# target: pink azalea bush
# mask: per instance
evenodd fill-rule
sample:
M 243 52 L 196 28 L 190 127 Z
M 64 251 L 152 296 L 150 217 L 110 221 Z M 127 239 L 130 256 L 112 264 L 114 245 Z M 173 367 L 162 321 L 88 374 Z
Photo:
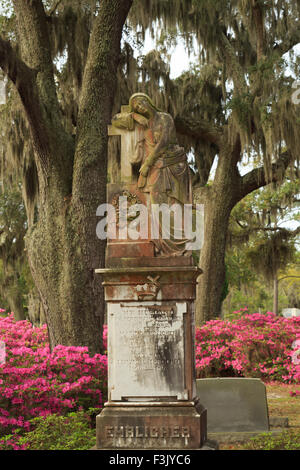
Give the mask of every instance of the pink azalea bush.
M 16 321 L 11 313 L 8 317 L 0 318 L 0 341 L 5 342 L 6 359 L 4 363 L 0 364 L 0 436 L 9 433 L 16 427 L 30 430 L 30 419 L 56 413 L 63 415 L 73 410 L 102 407 L 103 398 L 107 385 L 107 356 L 98 354 L 90 358 L 87 347 L 72 347 L 58 346 L 50 353 L 46 326 L 35 328 L 27 321 Z
M 216 320 L 211 320 L 196 330 L 196 368 L 198 378 L 209 377 L 222 377 L 226 376 L 237 377 L 257 377 L 267 381 L 277 381 L 291 384 L 300 382 L 300 365 L 291 359 L 296 355 L 292 347 L 294 342 L 300 338 L 300 317 L 288 318 L 278 317 L 269 311 L 265 315 L 257 313 L 247 314 L 246 309 L 242 309 L 237 313 L 244 314 L 232 321 Z

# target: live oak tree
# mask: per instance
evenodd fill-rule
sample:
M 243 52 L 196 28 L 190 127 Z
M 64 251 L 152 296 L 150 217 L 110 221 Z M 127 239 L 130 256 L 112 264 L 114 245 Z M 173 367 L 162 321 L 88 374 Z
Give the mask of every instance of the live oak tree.
M 201 252 L 200 265 L 203 270 L 198 291 L 197 323 L 219 314 L 225 273 L 224 258 L 229 216 L 234 205 L 250 192 L 270 182 L 280 182 L 288 165 L 297 159 L 299 144 L 299 110 L 292 100 L 294 79 L 288 76 L 283 56 L 299 43 L 299 3 L 295 0 L 286 1 L 202 0 L 142 0 L 130 1 L 63 0 L 59 1 L 15 0 L 13 13 L 1 21 L 0 65 L 16 87 L 11 90 L 6 111 L 5 126 L 1 131 L 10 145 L 5 147 L 6 167 L 22 173 L 24 199 L 28 217 L 29 228 L 26 238 L 26 246 L 34 278 L 44 305 L 52 345 L 59 343 L 88 345 L 93 353 L 100 349 L 100 331 L 104 307 L 100 279 L 94 278 L 94 268 L 104 266 L 104 244 L 95 238 L 96 207 L 105 200 L 107 141 L 107 125 L 111 119 L 113 102 L 116 113 L 134 91 L 146 91 L 160 107 L 174 115 L 179 139 L 195 156 L 194 200 L 205 204 L 205 242 Z M 192 50 L 194 37 L 200 46 L 199 64 L 175 80 L 170 80 L 168 62 L 168 42 L 180 35 L 186 39 L 187 45 Z M 164 29 L 158 49 L 137 60 L 132 47 L 139 43 L 148 27 L 154 32 Z M 239 173 L 239 165 L 244 159 L 255 160 L 256 167 L 244 176 Z M 219 157 L 213 184 L 207 184 L 215 157 Z M 125 45 L 120 57 L 120 40 L 126 16 Z M 298 61 L 292 58 L 291 73 L 297 74 Z M 15 100 L 16 89 L 20 101 Z
M 199 65 L 175 81 L 168 80 L 164 69 L 159 80 L 164 81 L 164 92 L 162 97 L 160 86 L 152 87 L 149 73 L 148 88 L 157 96 L 156 101 L 176 116 L 175 121 L 178 133 L 194 152 L 196 169 L 195 188 L 195 201 L 205 203 L 205 237 L 199 263 L 203 273 L 199 279 L 198 302 L 196 314 L 197 323 L 219 315 L 221 307 L 221 298 L 225 272 L 224 258 L 229 217 L 233 207 L 249 193 L 271 182 L 279 184 L 291 162 L 298 162 L 300 141 L 298 93 L 293 87 L 295 79 L 299 74 L 299 61 L 293 53 L 293 47 L 300 43 L 299 1 L 293 0 L 202 0 L 170 1 L 151 0 L 143 2 L 143 9 L 139 8 L 139 2 L 135 2 L 131 12 L 133 24 L 143 32 L 148 28 L 152 29 L 154 36 L 159 27 L 171 32 L 171 37 L 181 34 L 186 40 L 187 47 L 191 51 L 196 40 L 200 50 Z M 210 171 L 216 156 L 218 157 L 215 175 L 212 183 L 207 185 Z M 242 175 L 240 171 L 241 163 L 247 161 L 254 168 Z M 286 55 L 290 52 L 289 67 Z M 152 63 L 156 57 L 153 52 Z
M 120 53 L 120 42 L 124 23 L 131 5 L 132 0 L 115 0 L 64 2 L 64 8 L 60 11 L 61 1 L 43 2 L 39 0 L 13 0 L 13 13 L 2 20 L 0 42 L 0 66 L 14 85 L 22 105 L 20 112 L 12 109 L 10 132 L 11 151 L 18 160 L 24 176 L 24 195 L 28 216 L 29 226 L 26 237 L 26 247 L 33 277 L 43 303 L 48 326 L 51 345 L 61 344 L 86 345 L 92 354 L 101 350 L 101 328 L 103 321 L 104 302 L 100 279 L 94 275 L 94 269 L 104 265 L 104 243 L 96 238 L 96 208 L 105 200 L 106 182 L 107 126 L 110 120 Z M 61 77 L 55 61 L 63 51 L 68 55 L 67 65 Z M 28 130 L 30 139 L 26 139 L 24 135 Z

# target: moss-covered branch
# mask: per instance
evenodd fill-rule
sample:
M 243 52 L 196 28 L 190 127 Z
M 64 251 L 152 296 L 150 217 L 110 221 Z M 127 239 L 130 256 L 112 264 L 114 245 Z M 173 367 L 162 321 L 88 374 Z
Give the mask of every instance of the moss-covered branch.
M 238 60 L 238 55 L 236 54 L 236 50 L 232 46 L 227 36 L 223 32 L 220 36 L 220 44 L 222 52 L 223 52 L 227 62 L 228 68 L 230 71 L 234 85 L 234 92 L 241 96 L 248 92 L 248 87 L 246 81 L 243 68 L 241 66 Z
M 87 60 L 83 78 L 81 95 L 80 99 L 77 126 L 77 139 L 74 165 L 73 194 L 80 194 L 82 185 L 90 184 L 91 174 L 98 168 L 100 173 L 106 176 L 107 126 L 111 119 L 111 112 L 116 83 L 118 65 L 120 57 L 120 44 L 123 27 L 133 0 L 103 0 L 100 4 L 98 15 L 95 17 L 89 44 Z
M 246 195 L 272 182 L 276 182 L 281 180 L 288 166 L 292 160 L 292 156 L 291 152 L 287 151 L 282 153 L 276 162 L 272 164 L 271 170 L 271 174 L 269 179 L 266 178 L 265 169 L 262 167 L 257 168 L 249 172 L 241 178 L 241 183 L 239 195 L 239 200 L 243 199 Z
M 266 41 L 265 40 L 265 29 L 264 20 L 261 2 L 258 1 L 260 0 L 251 0 L 251 4 L 253 17 L 255 26 L 256 36 L 256 43 L 257 61 L 259 61 L 263 58 L 264 54 Z
M 295 46 L 300 43 L 300 25 L 299 20 L 295 25 L 294 27 L 289 30 L 288 31 L 285 38 L 284 39 L 280 44 L 276 44 L 274 47 L 274 52 L 279 54 L 282 55 L 288 52 Z
M 114 84 L 116 69 L 119 61 L 120 49 L 120 42 L 124 23 L 132 3 L 132 0 L 103 0 L 100 5 L 98 14 L 94 21 L 89 44 L 87 61 L 82 86 L 82 92 L 80 101 L 78 129 L 80 133 L 80 118 L 87 112 L 95 112 L 95 108 L 101 108 L 101 102 L 94 101 L 99 97 L 104 80 Z M 97 111 L 99 116 L 101 116 L 101 112 Z M 94 106 L 97 102 L 98 106 Z
M 175 122 L 176 130 L 179 134 L 181 134 L 206 141 L 214 144 L 218 147 L 220 147 L 222 138 L 222 129 L 218 126 L 207 121 L 190 118 L 187 117 L 177 116 L 174 121 Z
M 28 80 L 28 74 L 31 74 L 32 72 L 28 66 L 19 58 L 15 50 L 12 46 L 10 42 L 4 39 L 0 35 L 0 66 L 6 75 L 12 80 L 14 84 L 17 84 L 17 78 L 19 83 L 25 75 Z
M 49 15 L 47 16 L 52 16 L 57 10 L 57 9 L 61 3 L 63 1 L 61 0 L 57 0 L 56 2 L 47 13 Z
M 0 65 L 3 70 L 15 85 L 18 91 L 26 113 L 32 132 L 34 145 L 40 157 L 40 161 L 41 167 L 45 173 L 47 173 L 48 163 L 48 156 L 49 149 L 48 143 L 45 138 L 45 134 L 39 105 L 39 101 L 36 83 L 36 75 L 35 71 L 26 65 L 18 56 L 15 50 L 9 42 L 0 37 Z
M 71 156 L 74 150 L 72 138 L 64 129 L 62 119 L 61 112 L 56 92 L 50 40 L 48 30 L 47 17 L 41 0 L 13 0 L 17 29 L 18 42 L 23 63 L 27 65 L 27 70 L 34 74 L 34 79 L 26 84 L 27 76 L 22 88 L 17 85 L 29 123 L 33 140 L 37 161 L 41 161 L 44 173 L 48 174 L 50 167 L 56 168 L 56 173 L 61 180 L 67 194 L 71 188 L 72 166 L 72 160 Z M 29 93 L 24 92 L 26 87 Z
M 53 75 L 51 52 L 48 33 L 47 23 L 47 19 L 42 2 L 41 0 L 13 0 L 14 8 L 17 21 L 18 38 L 21 48 L 21 53 L 23 60 L 29 65 L 45 75 Z

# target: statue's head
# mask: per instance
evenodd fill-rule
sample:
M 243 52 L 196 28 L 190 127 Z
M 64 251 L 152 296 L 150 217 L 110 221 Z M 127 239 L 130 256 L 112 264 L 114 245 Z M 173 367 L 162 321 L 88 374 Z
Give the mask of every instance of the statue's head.
M 156 111 L 160 111 L 154 104 L 148 95 L 147 95 L 143 93 L 136 93 L 131 96 L 131 97 L 129 101 L 130 111 L 132 112 L 136 112 L 143 115 L 148 115 L 150 110 L 150 112 Z

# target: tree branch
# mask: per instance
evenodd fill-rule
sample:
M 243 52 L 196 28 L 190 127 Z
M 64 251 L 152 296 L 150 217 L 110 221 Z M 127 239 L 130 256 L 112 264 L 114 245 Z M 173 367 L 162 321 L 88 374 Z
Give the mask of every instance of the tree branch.
M 124 23 L 130 8 L 132 4 L 132 0 L 102 0 L 98 14 L 94 21 L 89 44 L 87 60 L 82 85 L 82 94 L 80 99 L 79 114 L 84 110 L 85 112 L 89 107 L 94 113 L 95 107 L 95 103 L 102 104 L 98 102 L 93 99 L 99 96 L 99 89 L 102 85 L 104 80 L 108 80 L 111 83 L 116 80 L 114 75 L 119 61 L 120 49 L 120 42 Z
M 0 37 L 0 66 L 16 86 L 25 109 L 29 123 L 30 124 L 34 139 L 34 144 L 40 155 L 42 168 L 46 171 L 47 165 L 47 161 L 46 154 L 48 153 L 46 149 L 46 143 L 42 136 L 44 135 L 44 131 L 39 106 L 39 101 L 36 83 L 36 73 L 19 58 L 15 50 L 9 42 Z
M 101 0 L 98 15 L 95 17 L 90 39 L 86 64 L 83 79 L 78 114 L 76 148 L 74 166 L 73 195 L 77 194 L 80 198 L 81 185 L 90 184 L 90 179 L 95 169 L 106 174 L 107 134 L 107 126 L 111 120 L 111 114 L 116 82 L 117 72 L 120 56 L 120 43 L 124 24 L 132 4 L 132 0 Z
M 286 275 L 288 276 L 285 276 L 281 278 L 278 279 L 278 282 L 285 279 L 290 278 L 300 278 L 300 276 L 290 275 L 292 276 Z
M 53 15 L 56 11 L 59 5 L 61 4 L 62 0 L 58 0 L 47 13 L 49 17 Z
M 48 76 L 53 77 L 52 59 L 47 24 L 47 17 L 41 0 L 13 0 L 15 13 L 16 13 L 18 34 L 18 41 L 21 47 L 21 56 L 28 66 L 35 69 L 45 77 Z
M 194 138 L 204 140 L 214 144 L 218 147 L 221 147 L 222 135 L 223 135 L 221 127 L 204 120 L 197 120 L 180 116 L 177 116 L 174 120 L 176 128 L 176 131 L 180 134 L 186 135 Z
M 72 137 L 65 130 L 62 123 L 61 112 L 56 92 L 50 42 L 48 32 L 47 19 L 42 0 L 13 0 L 14 8 L 16 14 L 18 38 L 22 60 L 26 65 L 28 70 L 35 74 L 35 80 L 26 87 L 26 82 L 22 89 L 17 85 L 28 119 L 33 139 L 37 160 L 41 161 L 45 175 L 52 164 L 56 167 L 62 180 L 65 180 L 66 186 L 70 186 L 70 180 L 72 173 L 72 163 L 70 157 L 74 149 Z M 25 87 L 30 95 L 26 94 Z
M 20 46 L 21 56 L 27 66 L 36 71 L 37 78 L 36 81 L 40 102 L 45 109 L 43 118 L 46 120 L 48 125 L 59 128 L 60 126 L 60 110 L 56 92 L 54 77 L 54 69 L 52 60 L 50 40 L 48 32 L 47 19 L 42 0 L 13 0 L 17 20 L 18 42 Z
M 288 166 L 292 160 L 292 155 L 288 150 L 280 155 L 279 159 L 274 163 L 273 162 L 271 169 L 272 173 L 271 179 L 268 181 L 265 175 L 265 171 L 263 167 L 257 168 L 249 172 L 241 178 L 241 184 L 239 194 L 239 200 L 243 199 L 247 195 L 253 191 L 258 189 L 272 182 L 276 182 L 280 180 L 284 174 Z
M 260 4 L 258 0 L 251 0 L 251 4 L 256 32 L 256 43 L 257 61 L 259 61 L 263 58 L 264 54 L 265 44 L 265 36 L 264 21 L 262 9 Z
M 243 70 L 239 62 L 235 51 L 230 43 L 229 39 L 227 37 L 224 33 L 220 33 L 220 45 L 223 52 L 227 59 L 231 72 L 235 90 L 237 91 L 239 95 L 244 95 L 248 90 L 248 86 L 246 82 Z
M 0 66 L 6 75 L 12 80 L 14 84 L 17 84 L 17 79 L 19 79 L 19 84 L 25 74 L 27 79 L 30 78 L 26 75 L 31 74 L 33 75 L 33 71 L 18 57 L 16 52 L 9 41 L 5 40 L 0 36 Z
M 252 227 L 248 227 L 249 232 L 255 232 L 259 231 L 266 232 L 281 232 L 281 233 L 286 235 L 290 238 L 292 238 L 298 235 L 299 232 L 300 234 L 300 227 L 294 230 L 290 230 L 282 227 L 268 227 L 254 226 L 250 226 Z M 239 224 L 240 226 L 246 230 L 247 230 L 247 227 L 243 227 Z
M 284 54 L 288 52 L 295 46 L 300 43 L 300 25 L 296 24 L 294 28 L 288 31 L 286 36 L 282 43 L 274 46 L 273 51 L 277 53 L 282 56 Z

